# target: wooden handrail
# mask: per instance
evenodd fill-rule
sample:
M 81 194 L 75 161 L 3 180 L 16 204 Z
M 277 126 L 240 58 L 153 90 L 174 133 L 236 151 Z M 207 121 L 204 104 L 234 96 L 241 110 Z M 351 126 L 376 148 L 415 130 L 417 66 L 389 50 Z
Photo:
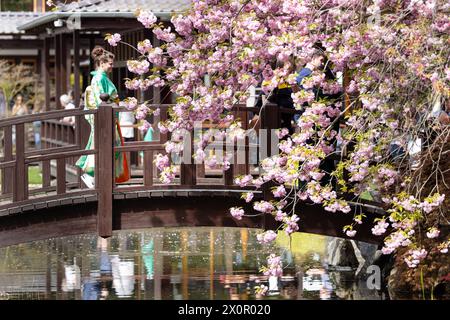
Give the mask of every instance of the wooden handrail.
M 13 125 L 15 125 L 27 123 L 31 123 L 36 121 L 40 121 L 51 120 L 65 117 L 74 116 L 93 114 L 97 113 L 97 109 L 90 110 L 70 109 L 68 110 L 56 110 L 45 112 L 35 114 L 2 119 L 0 121 L 0 128 L 7 127 Z M 60 122 L 61 125 L 65 123 Z
M 76 150 L 72 151 L 67 151 L 63 153 L 55 153 L 43 155 L 38 155 L 27 158 L 25 161 L 26 164 L 38 162 L 42 161 L 51 160 L 65 159 L 71 157 L 79 157 L 85 155 L 94 155 L 98 153 L 98 151 L 96 150 Z
M 54 194 L 39 197 L 39 201 L 50 199 L 61 199 L 74 192 L 69 189 L 75 185 L 82 186 L 79 176 L 78 183 L 67 183 L 65 177 L 67 164 L 74 163 L 77 158 L 83 155 L 95 155 L 95 189 L 80 191 L 89 194 L 95 194 L 98 200 L 97 215 L 97 231 L 100 236 L 108 237 L 112 234 L 113 200 L 114 193 L 128 191 L 141 191 L 156 190 L 161 187 L 154 184 L 155 173 L 154 156 L 157 152 L 165 153 L 164 143 L 170 139 L 170 134 L 160 134 L 159 141 L 139 141 L 127 142 L 122 146 L 114 146 L 115 120 L 117 112 L 125 112 L 130 110 L 107 102 L 109 97 L 101 94 L 102 103 L 97 110 L 84 110 L 78 109 L 60 110 L 0 120 L 0 126 L 4 132 L 4 154 L 0 161 L 0 169 L 2 173 L 2 198 L 12 195 L 13 206 L 33 203 L 34 199 L 29 199 L 29 194 L 33 195 L 43 191 L 50 191 Z M 210 146 L 225 151 L 240 149 L 244 151 L 245 163 L 232 162 L 230 169 L 219 173 L 219 179 L 214 178 L 215 184 L 205 185 L 201 179 L 211 179 L 211 176 L 218 177 L 215 171 L 206 178 L 205 165 L 181 160 L 180 171 L 177 175 L 177 185 L 164 186 L 165 189 L 184 190 L 211 189 L 240 190 L 234 183 L 234 177 L 238 174 L 249 174 L 251 167 L 249 163 L 249 151 L 260 144 L 250 143 L 248 138 L 244 138 L 242 145 L 237 146 L 226 141 L 213 142 Z M 271 149 L 271 130 L 279 127 L 282 113 L 298 114 L 302 111 L 280 107 L 269 102 L 262 109 L 240 105 L 233 111 L 236 117 L 241 119 L 243 129 L 249 129 L 249 113 L 260 114 L 260 128 L 269 130 L 261 131 L 262 140 L 258 143 L 266 143 L 268 150 L 268 157 L 277 151 Z M 116 185 L 114 157 L 116 152 L 136 152 L 143 151 L 143 179 L 141 185 Z M 46 149 L 26 150 L 25 125 L 36 121 L 43 121 L 44 142 Z M 29 164 L 43 162 L 43 187 L 29 192 L 27 169 Z M 85 151 L 82 136 L 91 132 L 81 128 L 80 121 L 86 115 L 94 115 L 94 149 Z M 160 119 L 164 121 L 168 118 L 171 105 L 151 105 L 160 108 Z M 71 130 L 71 125 L 55 120 L 70 116 L 77 116 L 77 125 Z M 56 186 L 51 186 L 50 173 L 52 169 L 51 163 L 56 162 Z M 190 134 L 190 140 L 184 141 L 187 150 L 194 150 L 194 135 Z M 270 185 L 264 184 L 263 193 L 266 200 L 271 198 Z M 192 154 L 181 154 L 185 160 L 192 160 Z M 16 129 L 16 142 L 13 146 L 13 125 Z M 77 169 L 80 176 L 82 170 Z M 234 155 L 234 161 L 239 156 Z M 0 208 L 5 207 L 1 202 Z

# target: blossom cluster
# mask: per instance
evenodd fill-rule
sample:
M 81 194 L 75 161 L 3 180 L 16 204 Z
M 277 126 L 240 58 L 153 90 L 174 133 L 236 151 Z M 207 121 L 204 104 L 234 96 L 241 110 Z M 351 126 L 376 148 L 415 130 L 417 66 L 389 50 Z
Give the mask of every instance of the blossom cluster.
M 117 33 L 116 33 L 112 35 L 111 34 L 107 34 L 105 37 L 105 38 L 111 46 L 117 46 L 118 44 L 121 40 L 121 35 Z
M 235 183 L 243 188 L 259 188 L 266 184 L 275 185 L 271 192 L 276 200 L 253 202 L 253 210 L 273 215 L 288 234 L 297 231 L 300 212 L 295 211 L 295 201 L 306 201 L 322 205 L 326 211 L 350 213 L 349 202 L 341 198 L 342 193 L 352 194 L 357 198 L 369 193 L 384 199 L 390 216 L 376 221 L 372 229 L 374 235 L 385 235 L 391 224 L 382 253 L 392 253 L 399 247 L 413 245 L 414 229 L 426 215 L 438 209 L 444 203 L 445 195 L 438 193 L 425 197 L 410 190 L 416 177 L 405 178 L 404 171 L 412 166 L 407 161 L 397 160 L 392 148 L 393 141 L 407 149 L 405 138 L 428 130 L 424 121 L 417 121 L 415 114 L 425 115 L 430 112 L 430 105 L 424 102 L 439 94 L 447 99 L 450 95 L 450 68 L 445 64 L 450 53 L 448 42 L 450 23 L 448 1 L 376 1 L 367 7 L 367 1 L 293 0 L 230 1 L 196 0 L 186 13 L 173 15 L 170 26 L 159 23 L 152 12 L 137 11 L 137 18 L 146 28 L 150 28 L 163 45 L 157 48 L 148 40 L 143 40 L 136 45 L 141 56 L 127 63 L 128 69 L 137 76 L 126 80 L 125 86 L 131 90 L 147 90 L 152 87 L 167 87 L 177 97 L 168 119 L 157 124 L 162 133 L 193 129 L 195 122 L 210 121 L 230 129 L 226 138 L 224 132 L 206 133 L 199 139 L 194 157 L 212 168 L 229 168 L 229 162 L 207 154 L 206 149 L 214 139 L 236 141 L 246 136 L 241 123 L 232 113 L 237 105 L 247 100 L 249 86 L 260 86 L 268 97 L 281 85 L 302 86 L 291 95 L 295 109 L 302 111 L 296 118 L 297 133 L 291 134 L 287 128 L 278 129 L 278 154 L 261 160 L 259 177 L 248 175 L 236 177 Z M 159 157 L 162 180 L 171 183 L 177 170 L 166 161 Z M 126 106 L 142 120 L 150 111 L 135 100 L 126 101 Z M 357 227 L 363 221 L 363 215 L 354 217 L 354 223 L 343 230 L 348 237 L 356 237 Z M 331 172 L 324 165 L 337 153 L 342 159 Z M 412 251 L 408 264 L 415 265 L 423 259 L 423 253 Z M 304 67 L 312 72 L 298 84 L 297 77 Z M 167 142 L 166 150 L 179 151 L 178 142 Z M 237 218 L 242 217 L 242 209 L 234 208 L 231 214 Z M 433 229 L 428 231 L 430 239 L 438 237 L 439 232 Z M 243 198 L 248 203 L 253 201 L 253 195 L 246 193 Z M 116 45 L 121 37 L 115 36 L 108 39 Z M 338 128 L 338 121 L 346 128 Z
M 265 232 L 257 235 L 257 239 L 259 242 L 264 244 L 269 243 L 275 240 L 277 236 L 277 235 L 273 230 L 269 230 Z
M 244 211 L 242 208 L 235 207 L 231 207 L 233 208 L 230 208 L 230 213 L 233 217 L 234 218 L 238 220 L 241 220 L 245 212 Z
M 404 259 L 408 266 L 408 267 L 412 268 L 416 268 L 417 266 L 420 262 L 422 260 L 427 256 L 428 252 L 424 249 L 420 249 L 411 250 L 408 252 L 409 256 Z
M 282 276 L 283 272 L 281 257 L 274 254 L 271 254 L 267 259 L 267 267 L 263 269 L 264 275 L 269 276 L 273 276 L 278 277 Z

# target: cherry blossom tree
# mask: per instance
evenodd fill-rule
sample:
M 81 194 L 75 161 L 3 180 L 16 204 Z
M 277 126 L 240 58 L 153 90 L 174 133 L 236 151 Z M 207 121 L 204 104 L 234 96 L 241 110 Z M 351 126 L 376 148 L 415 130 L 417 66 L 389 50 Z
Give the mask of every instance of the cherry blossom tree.
M 449 170 L 442 162 L 449 154 L 450 127 L 439 122 L 439 113 L 445 112 L 450 100 L 450 2 L 442 0 L 193 0 L 190 11 L 172 16 L 170 25 L 159 22 L 155 16 L 144 8 L 137 13 L 137 19 L 154 33 L 163 44 L 155 48 L 149 39 L 143 39 L 135 46 L 141 57 L 128 62 L 128 69 L 137 76 L 125 82 L 129 90 L 146 90 L 151 87 L 168 86 L 177 97 L 168 120 L 158 124 L 160 131 L 176 133 L 182 130 L 192 130 L 196 121 L 210 121 L 239 132 L 240 124 L 231 113 L 235 106 L 246 101 L 249 86 L 261 86 L 268 98 L 281 83 L 298 86 L 297 77 L 300 69 L 307 68 L 312 72 L 292 94 L 294 107 L 302 112 L 297 121 L 298 131 L 292 135 L 283 127 L 278 133 L 283 139 L 279 144 L 279 153 L 260 161 L 260 176 L 236 176 L 236 183 L 241 186 L 260 188 L 267 183 L 273 185 L 273 200 L 254 201 L 254 211 L 274 216 L 287 234 L 295 232 L 301 222 L 301 212 L 296 212 L 295 202 L 307 201 L 323 205 L 326 211 L 348 213 L 351 207 L 343 194 L 352 195 L 356 202 L 368 192 L 385 207 L 387 215 L 375 221 L 366 221 L 365 214 L 355 215 L 353 223 L 342 230 L 350 237 L 355 236 L 361 223 L 374 223 L 373 234 L 385 237 L 382 253 L 389 254 L 402 247 L 408 250 L 404 260 L 413 269 L 430 253 L 446 254 L 449 245 L 448 234 L 439 233 L 439 224 L 448 224 Z M 210 160 L 204 150 L 214 133 L 206 132 L 196 146 L 194 158 L 226 166 L 227 158 Z M 147 102 L 138 102 L 132 97 L 124 101 L 146 128 L 145 116 L 154 112 Z M 171 182 L 177 172 L 164 155 L 158 155 L 157 162 L 164 182 Z M 279 273 L 281 263 L 271 255 L 267 274 Z M 323 165 L 335 153 L 342 159 L 334 169 Z M 234 207 L 229 211 L 237 220 L 246 215 L 241 207 Z M 106 35 L 111 46 L 121 43 L 120 35 Z M 258 238 L 263 242 L 274 241 L 276 235 L 267 232 Z M 428 234 L 433 243 L 425 246 L 417 231 Z M 252 202 L 253 194 L 245 193 L 242 200 Z M 169 150 L 183 151 L 171 144 Z

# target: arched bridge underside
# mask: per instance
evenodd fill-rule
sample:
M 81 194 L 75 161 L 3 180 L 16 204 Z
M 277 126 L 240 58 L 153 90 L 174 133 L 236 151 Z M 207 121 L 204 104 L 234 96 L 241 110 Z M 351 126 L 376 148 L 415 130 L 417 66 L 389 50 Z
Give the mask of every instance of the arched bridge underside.
M 112 223 L 112 230 L 141 229 L 155 227 L 184 227 L 207 226 L 244 227 L 252 228 L 271 229 L 277 228 L 277 223 L 271 215 L 266 214 L 253 217 L 245 217 L 241 220 L 233 219 L 229 213 L 229 208 L 233 206 L 242 206 L 250 214 L 256 214 L 240 197 L 242 190 L 215 190 L 211 188 L 203 190 L 160 190 L 156 191 L 115 193 L 113 198 Z M 55 201 L 35 202 L 31 205 L 27 205 L 0 212 L 0 246 L 4 246 L 45 239 L 79 234 L 94 233 L 98 230 L 98 201 L 96 195 L 66 197 Z M 383 213 L 380 209 L 370 205 L 353 203 L 351 213 L 333 213 L 325 211 L 320 205 L 303 203 L 296 206 L 296 211 L 300 217 L 299 226 L 300 232 L 304 232 L 339 237 L 346 237 L 342 230 L 343 226 L 351 223 L 354 213 L 364 212 L 370 222 Z M 381 243 L 382 237 L 373 236 L 370 230 L 372 223 L 365 223 L 357 227 L 357 236 L 353 239 L 373 243 Z M 256 197 L 263 197 L 261 193 L 256 193 Z

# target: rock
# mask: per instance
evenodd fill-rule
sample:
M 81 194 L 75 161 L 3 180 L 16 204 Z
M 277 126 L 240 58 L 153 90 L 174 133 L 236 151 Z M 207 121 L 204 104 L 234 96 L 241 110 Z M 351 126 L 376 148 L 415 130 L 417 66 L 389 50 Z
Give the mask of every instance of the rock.
M 345 239 L 337 238 L 330 238 L 327 247 L 327 255 L 326 260 L 329 265 L 336 266 L 349 266 L 355 268 L 359 265 L 358 259 L 357 259 L 352 245 L 350 241 Z

